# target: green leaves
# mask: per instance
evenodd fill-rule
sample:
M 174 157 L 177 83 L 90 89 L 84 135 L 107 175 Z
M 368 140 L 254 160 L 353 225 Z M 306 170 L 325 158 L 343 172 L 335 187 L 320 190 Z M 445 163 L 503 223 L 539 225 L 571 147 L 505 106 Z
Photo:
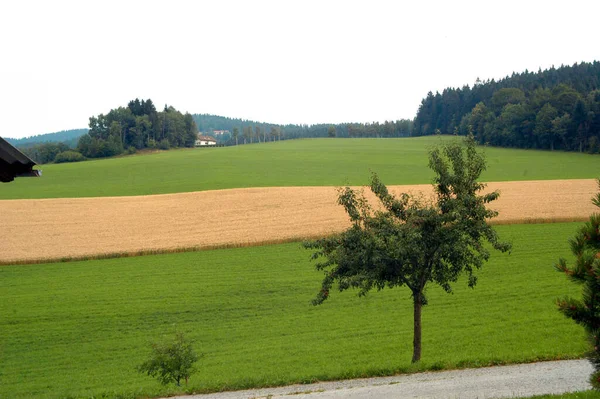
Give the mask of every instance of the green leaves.
M 186 386 L 190 376 L 196 371 L 194 364 L 199 358 L 193 349 L 192 342 L 186 339 L 182 332 L 178 332 L 172 342 L 156 343 L 152 343 L 152 352 L 150 358 L 146 361 L 136 368 L 140 372 L 156 378 L 163 386 L 174 382 L 178 387 L 182 379 L 186 381 Z
M 307 243 L 305 248 L 316 249 L 311 259 L 320 260 L 315 267 L 325 272 L 325 277 L 313 304 L 321 304 L 329 297 L 329 293 L 335 282 L 341 292 L 353 287 L 359 289 L 359 296 L 364 295 L 373 288 L 382 289 L 386 287 L 407 286 L 411 291 L 415 308 L 415 343 L 413 361 L 420 359 L 420 318 L 421 306 L 427 304 L 425 288 L 429 282 L 437 284 L 447 292 L 452 292 L 451 284 L 457 281 L 461 273 L 466 273 L 469 287 L 474 287 L 477 282 L 474 270 L 480 268 L 490 255 L 482 241 L 489 241 L 494 248 L 504 252 L 512 248 L 509 243 L 501 242 L 496 233 L 486 220 L 498 214 L 487 209 L 484 205 L 498 198 L 498 193 L 479 195 L 484 186 L 476 181 L 485 167 L 485 158 L 476 149 L 476 144 L 472 137 L 468 137 L 463 145 L 454 142 L 430 151 L 429 166 L 436 174 L 435 181 L 436 203 L 424 203 L 406 193 L 397 198 L 392 195 L 376 174 L 372 174 L 370 188 L 380 202 L 382 210 L 374 210 L 361 192 L 346 187 L 339 190 L 338 203 L 344 207 L 353 225 L 341 234 Z

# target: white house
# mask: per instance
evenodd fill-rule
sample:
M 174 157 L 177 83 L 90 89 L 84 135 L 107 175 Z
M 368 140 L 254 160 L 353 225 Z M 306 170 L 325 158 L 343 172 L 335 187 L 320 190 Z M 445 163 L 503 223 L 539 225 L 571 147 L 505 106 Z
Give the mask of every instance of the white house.
M 213 146 L 217 144 L 216 140 L 212 137 L 200 135 L 198 135 L 195 144 L 196 147 L 201 146 Z

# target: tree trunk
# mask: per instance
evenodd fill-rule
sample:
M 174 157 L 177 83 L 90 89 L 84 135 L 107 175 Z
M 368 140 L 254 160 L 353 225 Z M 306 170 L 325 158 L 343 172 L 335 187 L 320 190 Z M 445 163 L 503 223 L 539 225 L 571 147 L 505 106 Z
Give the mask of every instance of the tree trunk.
M 422 293 L 413 293 L 414 313 L 414 324 L 413 347 L 413 352 L 412 363 L 420 362 L 421 356 L 421 335 L 422 330 L 421 325 L 422 298 Z

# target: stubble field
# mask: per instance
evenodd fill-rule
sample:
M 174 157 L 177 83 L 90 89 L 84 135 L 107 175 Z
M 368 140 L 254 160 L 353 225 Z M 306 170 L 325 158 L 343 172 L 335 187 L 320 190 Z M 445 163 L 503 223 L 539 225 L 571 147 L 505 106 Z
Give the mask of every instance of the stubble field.
M 31 262 L 76 258 L 114 256 L 128 254 L 264 244 L 290 241 L 319 236 L 344 229 L 349 224 L 342 207 L 336 204 L 336 189 L 332 187 L 287 187 L 237 189 L 149 196 L 26 200 L 14 200 L 0 201 L 3 224 L 1 234 L 0 263 Z M 488 190 L 501 190 L 500 199 L 492 204 L 491 208 L 500 211 L 496 223 L 520 223 L 574 221 L 584 220 L 595 209 L 590 200 L 597 187 L 596 181 L 588 179 L 489 183 Z M 393 193 L 408 192 L 430 196 L 432 192 L 432 185 L 392 186 Z

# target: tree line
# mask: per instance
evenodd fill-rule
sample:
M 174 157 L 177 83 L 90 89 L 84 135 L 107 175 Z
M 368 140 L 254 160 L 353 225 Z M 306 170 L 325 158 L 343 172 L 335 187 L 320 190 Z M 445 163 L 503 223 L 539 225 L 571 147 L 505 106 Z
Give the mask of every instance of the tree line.
M 467 85 L 461 88 L 448 88 L 434 94 L 430 92 L 422 101 L 414 121 L 414 135 L 451 134 L 465 135 L 472 133 L 478 142 L 499 146 L 524 148 L 555 149 L 595 153 L 600 152 L 600 62 L 591 62 L 534 72 L 515 73 L 499 81 L 491 80 L 483 82 L 478 79 L 472 88 Z
M 410 137 L 413 129 L 413 121 L 408 119 L 392 121 L 365 123 L 351 123 L 302 125 L 292 124 L 282 125 L 241 119 L 231 118 L 207 114 L 192 114 L 193 118 L 202 133 L 212 135 L 214 131 L 225 130 L 224 134 L 214 135 L 219 144 L 228 145 L 245 144 L 288 139 L 333 137 L 350 138 L 359 138 Z
M 80 137 L 75 150 L 58 157 L 64 161 L 113 156 L 146 148 L 193 147 L 199 131 L 215 138 L 220 145 L 237 145 L 289 139 L 330 137 L 351 138 L 370 138 L 403 137 L 439 134 L 473 135 L 478 142 L 498 146 L 600 153 L 600 61 L 532 72 L 515 73 L 500 80 L 476 81 L 472 88 L 468 84 L 460 88 L 448 88 L 434 94 L 430 92 L 422 101 L 414 120 L 406 119 L 380 122 L 301 125 L 293 124 L 282 125 L 207 114 L 183 114 L 171 106 L 165 106 L 162 112 L 158 112 L 151 100 L 133 100 L 125 107 L 119 107 L 90 118 L 88 133 Z M 57 154 L 68 151 L 54 142 L 19 148 L 38 163 L 53 162 Z M 213 134 L 220 130 L 225 133 Z

